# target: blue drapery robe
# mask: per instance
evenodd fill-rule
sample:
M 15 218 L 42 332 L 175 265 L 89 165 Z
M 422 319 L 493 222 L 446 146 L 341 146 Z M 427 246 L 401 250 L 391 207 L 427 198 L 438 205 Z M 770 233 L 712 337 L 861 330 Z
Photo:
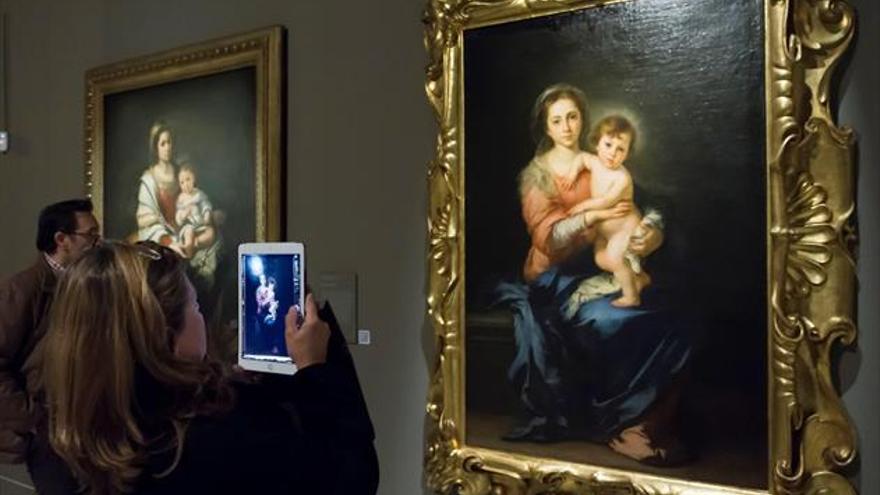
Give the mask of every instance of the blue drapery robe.
M 619 294 L 611 294 L 576 306 L 575 311 L 566 311 L 567 300 L 583 281 L 593 274 L 567 274 L 553 266 L 529 284 L 503 282 L 496 287 L 497 303 L 509 306 L 513 313 L 517 352 L 507 374 L 530 416 L 530 425 L 552 424 L 563 430 L 594 441 L 607 442 L 623 429 L 636 423 L 686 365 L 691 354 L 690 333 L 695 325 L 687 311 L 676 308 L 674 294 L 657 287 L 648 287 L 642 294 L 642 305 L 632 308 L 616 308 L 610 303 Z

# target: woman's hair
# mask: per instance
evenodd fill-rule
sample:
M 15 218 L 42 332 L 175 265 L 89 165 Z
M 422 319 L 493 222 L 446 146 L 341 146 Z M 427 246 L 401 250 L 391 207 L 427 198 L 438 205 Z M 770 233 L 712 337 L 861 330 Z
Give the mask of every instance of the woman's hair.
M 161 476 L 174 469 L 182 452 L 188 420 L 196 415 L 221 413 L 231 407 L 234 397 L 220 367 L 213 363 L 189 361 L 174 355 L 175 336 L 182 330 L 188 290 L 184 262 L 174 252 L 155 243 L 124 244 L 106 243 L 92 249 L 66 270 L 59 283 L 53 305 L 49 333 L 45 339 L 44 374 L 50 418 L 49 433 L 52 445 L 92 494 L 116 493 L 130 490 L 141 474 L 150 455 L 173 451 L 173 460 Z
M 546 88 L 538 97 L 534 105 L 532 113 L 532 133 L 536 143 L 535 155 L 540 155 L 552 148 L 553 144 L 547 134 L 547 113 L 550 105 L 562 99 L 568 99 L 574 102 L 581 114 L 583 124 L 579 140 L 580 146 L 584 147 L 585 130 L 589 127 L 589 116 L 587 106 L 586 97 L 581 90 L 569 84 L 559 83 Z
M 600 139 L 604 135 L 609 135 L 613 137 L 617 137 L 624 134 L 629 134 L 631 138 L 630 143 L 630 154 L 635 147 L 637 132 L 634 125 L 626 118 L 620 115 L 611 115 L 601 119 L 589 133 L 588 142 L 590 151 L 595 151 Z
M 164 122 L 160 121 L 153 124 L 150 129 L 149 138 L 149 154 L 151 163 L 155 163 L 158 159 L 158 154 L 157 149 L 159 138 L 163 133 L 168 132 L 173 137 L 174 132 L 172 128 Z

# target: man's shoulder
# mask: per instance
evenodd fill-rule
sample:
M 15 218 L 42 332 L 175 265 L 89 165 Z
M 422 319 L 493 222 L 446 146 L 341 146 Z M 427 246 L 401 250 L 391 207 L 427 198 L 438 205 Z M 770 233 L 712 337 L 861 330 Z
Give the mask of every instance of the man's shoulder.
M 18 272 L 1 281 L 0 282 L 0 293 L 29 293 L 39 290 L 42 286 L 47 277 L 51 275 L 51 269 L 41 254 L 32 264 Z

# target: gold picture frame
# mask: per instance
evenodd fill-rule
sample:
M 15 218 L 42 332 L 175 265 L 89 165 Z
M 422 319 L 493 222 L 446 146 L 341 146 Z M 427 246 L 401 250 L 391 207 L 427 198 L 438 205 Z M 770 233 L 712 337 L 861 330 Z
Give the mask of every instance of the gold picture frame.
M 833 382 L 832 349 L 855 341 L 855 186 L 853 131 L 836 123 L 831 109 L 837 65 L 854 38 L 855 12 L 847 1 L 759 0 L 764 124 L 763 173 L 766 221 L 764 240 L 766 304 L 766 352 L 766 387 L 767 447 L 766 486 L 760 489 L 713 483 L 675 476 L 610 467 L 470 444 L 467 437 L 466 378 L 467 346 L 466 265 L 466 151 L 474 142 L 465 143 L 466 72 L 465 34 L 476 31 L 648 0 L 517 0 L 497 2 L 474 0 L 430 0 L 424 12 L 425 44 L 429 58 L 425 89 L 439 129 L 435 154 L 428 171 L 429 200 L 428 227 L 429 238 L 427 311 L 433 327 L 436 353 L 428 392 L 424 482 L 434 492 L 465 494 L 612 493 L 616 494 L 755 493 L 856 493 L 844 473 L 856 458 L 856 434 Z
M 276 26 L 186 46 L 90 69 L 85 76 L 85 186 L 106 237 L 133 240 L 155 240 L 177 249 L 189 262 L 190 270 L 214 337 L 211 341 L 223 358 L 231 359 L 236 307 L 235 291 L 223 288 L 235 286 L 235 245 L 244 242 L 281 240 L 283 233 L 283 206 L 284 29 Z M 178 172 L 187 167 L 196 192 L 183 196 Z M 162 159 L 159 149 L 162 135 L 169 144 L 168 156 Z

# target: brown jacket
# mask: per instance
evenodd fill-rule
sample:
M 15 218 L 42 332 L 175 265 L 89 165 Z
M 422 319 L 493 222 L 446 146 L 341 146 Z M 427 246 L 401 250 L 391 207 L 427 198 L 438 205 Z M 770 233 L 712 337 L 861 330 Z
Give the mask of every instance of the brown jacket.
M 29 439 L 37 424 L 43 417 L 40 347 L 48 326 L 48 313 L 51 303 L 57 278 L 42 254 L 33 265 L 0 283 L 0 462 L 22 462 L 28 447 Z

